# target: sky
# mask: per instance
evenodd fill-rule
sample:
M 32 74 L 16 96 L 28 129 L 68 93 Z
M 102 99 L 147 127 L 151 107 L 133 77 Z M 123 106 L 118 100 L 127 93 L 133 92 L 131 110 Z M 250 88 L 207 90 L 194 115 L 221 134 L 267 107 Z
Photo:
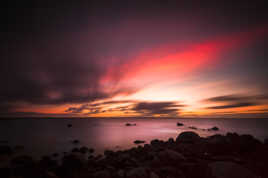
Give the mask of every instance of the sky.
M 268 118 L 268 19 L 268 8 L 263 1 L 195 1 L 191 0 L 185 1 L 81 1 L 71 2 L 49 1 L 45 2 L 37 0 L 31 3 L 20 2 L 7 5 L 1 15 L 2 21 L 0 53 L 1 57 L 0 66 L 0 117 L 142 117 L 223 118 Z

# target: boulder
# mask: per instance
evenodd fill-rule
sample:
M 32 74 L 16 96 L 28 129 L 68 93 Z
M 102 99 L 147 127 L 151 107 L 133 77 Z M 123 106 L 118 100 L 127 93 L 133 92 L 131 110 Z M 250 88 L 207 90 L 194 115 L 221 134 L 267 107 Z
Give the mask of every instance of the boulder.
M 182 154 L 172 150 L 168 149 L 165 150 L 161 151 L 157 154 L 157 155 L 161 161 L 166 162 L 164 161 L 171 163 L 183 161 L 187 160 L 186 159 Z
M 184 124 L 179 122 L 178 121 L 177 126 L 183 126 Z
M 150 178 L 159 178 L 159 176 L 154 172 L 150 172 Z
M 0 148 L 0 155 L 3 154 L 12 154 L 13 151 L 12 150 L 9 146 L 5 145 L 1 145 Z
M 245 168 L 238 164 L 230 162 L 223 162 L 217 161 L 219 162 L 214 162 L 209 164 L 209 166 L 211 169 L 212 176 L 213 176 L 216 178 L 257 178 L 257 176 L 255 175 L 249 170 Z
M 135 122 L 134 124 L 128 123 L 127 123 L 126 122 L 125 126 L 136 126 Z
M 84 154 L 88 152 L 90 150 L 86 147 L 84 146 L 79 149 L 80 153 Z
M 81 142 L 80 141 L 76 139 L 76 140 L 71 141 L 73 142 L 73 144 L 77 144 Z
M 135 140 L 134 143 L 137 144 L 141 144 L 146 142 L 142 140 L 141 140 Z
M 180 133 L 178 137 L 176 138 L 176 142 L 188 143 L 192 143 L 200 140 L 200 136 L 194 132 L 188 131 L 189 132 L 184 132 Z
M 148 174 L 146 168 L 142 167 L 137 167 L 139 168 L 134 168 L 127 172 L 126 177 L 127 178 L 148 178 Z
M 211 127 L 213 128 L 209 128 L 208 131 L 218 131 L 220 129 L 217 127 Z
M 107 170 L 101 170 L 103 171 L 99 171 L 94 174 L 94 178 L 111 178 L 110 172 Z

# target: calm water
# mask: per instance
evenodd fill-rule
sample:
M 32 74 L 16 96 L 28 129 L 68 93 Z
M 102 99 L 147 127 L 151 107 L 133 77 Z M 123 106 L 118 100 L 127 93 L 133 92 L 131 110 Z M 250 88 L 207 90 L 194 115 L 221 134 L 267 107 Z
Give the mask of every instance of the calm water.
M 0 141 L 7 140 L 10 145 L 23 145 L 25 148 L 25 152 L 38 156 L 54 153 L 56 152 L 61 153 L 65 151 L 69 151 L 75 147 L 80 146 L 84 146 L 91 147 L 97 150 L 97 153 L 101 153 L 106 149 L 119 150 L 129 148 L 135 145 L 132 142 L 138 139 L 148 142 L 153 139 L 159 139 L 166 140 L 171 137 L 176 138 L 179 133 L 184 131 L 191 130 L 187 126 L 193 126 L 206 129 L 215 126 L 220 127 L 219 131 L 210 131 L 194 130 L 201 136 L 209 136 L 217 133 L 224 134 L 227 132 L 236 132 L 242 134 L 251 134 L 261 140 L 268 137 L 268 119 L 145 119 L 123 118 L 112 119 L 104 118 L 91 118 L 89 119 L 28 119 L 6 120 L 0 120 Z M 71 141 L 77 138 L 81 143 L 75 146 Z M 125 123 L 136 123 L 136 126 L 126 127 Z M 177 121 L 185 124 L 185 126 L 179 127 L 176 126 Z M 73 128 L 68 128 L 66 124 L 72 124 Z

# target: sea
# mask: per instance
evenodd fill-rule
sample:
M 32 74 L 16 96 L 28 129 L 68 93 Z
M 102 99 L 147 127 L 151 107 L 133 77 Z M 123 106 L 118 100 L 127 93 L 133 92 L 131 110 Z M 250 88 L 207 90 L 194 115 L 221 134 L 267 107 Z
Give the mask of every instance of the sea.
M 7 119 L 0 119 L 0 145 L 8 145 L 13 147 L 18 146 L 23 146 L 25 154 L 33 155 L 39 157 L 56 153 L 61 154 L 65 152 L 70 152 L 72 149 L 84 146 L 95 149 L 95 154 L 102 154 L 106 150 L 114 150 L 112 151 L 122 150 L 138 146 L 133 142 L 136 140 L 142 140 L 149 144 L 151 140 L 156 139 L 167 141 L 170 138 L 176 138 L 181 132 L 188 131 L 193 131 L 197 133 L 202 137 L 205 137 L 216 134 L 225 134 L 228 132 L 235 132 L 239 134 L 250 134 L 262 141 L 268 137 L 268 119 L 257 118 L 245 119 L 233 119 L 229 118 L 223 119 L 219 118 L 211 119 L 198 118 L 194 119 L 154 118 L 70 118 L 66 119 L 62 118 L 29 118 Z M 213 127 L 218 127 L 219 131 L 208 131 L 208 129 Z M 126 126 L 126 123 L 137 124 L 134 126 Z M 183 126 L 177 126 L 178 122 L 183 123 Z M 79 139 L 79 143 L 75 144 L 72 142 Z M 192 129 L 188 127 L 195 127 L 198 129 Z M 68 123 L 72 125 L 72 127 L 68 127 Z

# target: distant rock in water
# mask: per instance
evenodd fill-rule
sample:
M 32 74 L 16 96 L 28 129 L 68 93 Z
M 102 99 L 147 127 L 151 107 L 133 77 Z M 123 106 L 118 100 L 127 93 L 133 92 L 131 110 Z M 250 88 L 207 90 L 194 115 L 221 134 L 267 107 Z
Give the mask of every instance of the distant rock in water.
M 68 124 L 67 126 L 68 128 L 72 127 L 72 124 Z
M 217 127 L 213 127 L 209 129 L 207 130 L 209 131 L 218 131 L 220 129 Z
M 177 126 L 183 126 L 184 124 L 179 122 L 178 121 Z
M 133 142 L 136 144 L 141 144 L 146 142 L 142 140 L 141 140 L 137 140 Z
M 134 124 L 128 123 L 127 123 L 124 125 L 129 126 L 136 126 L 135 122 Z
M 191 126 L 187 127 L 194 130 L 197 130 L 197 127 Z

